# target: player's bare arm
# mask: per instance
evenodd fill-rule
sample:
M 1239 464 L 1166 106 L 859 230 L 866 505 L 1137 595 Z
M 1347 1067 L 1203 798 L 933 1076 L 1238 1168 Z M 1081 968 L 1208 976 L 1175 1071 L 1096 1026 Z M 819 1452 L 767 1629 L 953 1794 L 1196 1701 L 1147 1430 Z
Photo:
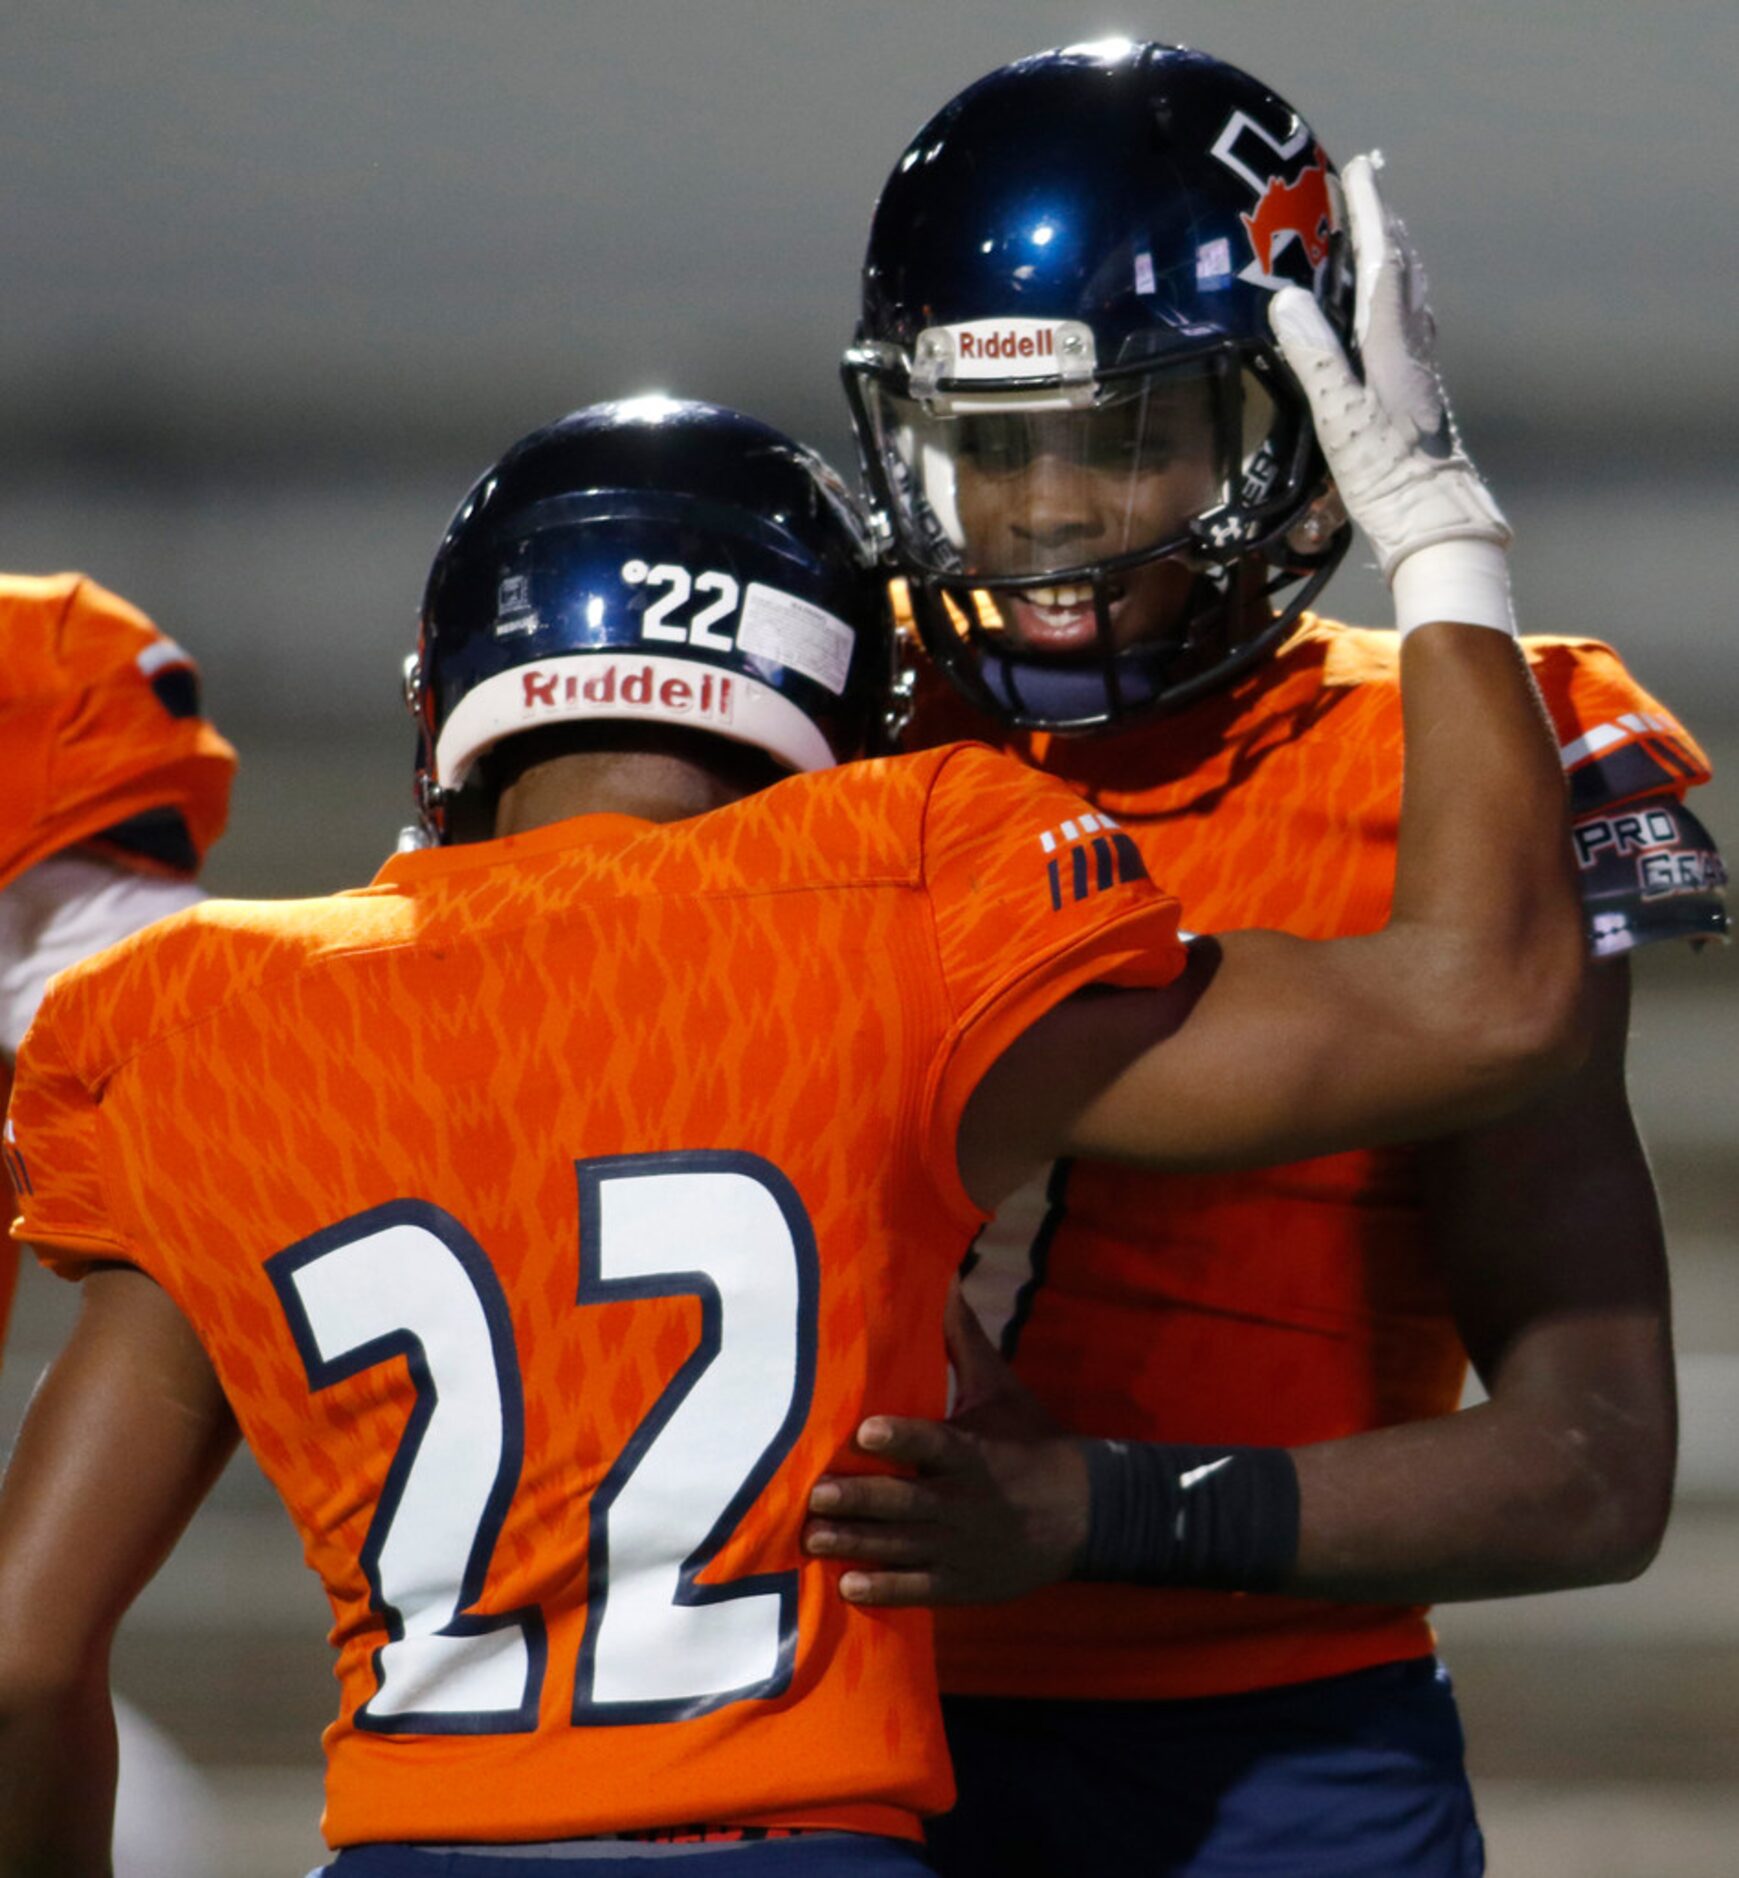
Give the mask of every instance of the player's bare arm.
M 1629 968 L 1613 960 L 1594 969 L 1594 1046 L 1585 1065 L 1559 1089 L 1503 1121 L 1435 1143 L 1427 1150 L 1428 1220 L 1461 1333 L 1490 1398 L 1465 1412 L 1291 1450 L 1297 1473 L 1297 1553 L 1267 1588 L 1301 1596 L 1363 1602 L 1431 1603 L 1548 1591 L 1635 1577 L 1655 1555 L 1671 1504 L 1676 1422 L 1665 1253 L 1652 1183 L 1623 1088 Z M 813 1498 L 812 1550 L 856 1562 L 841 1588 L 856 1602 L 991 1602 L 1057 1580 L 1078 1568 L 1090 1542 L 1089 1473 L 1083 1454 L 1003 1364 L 963 1307 L 957 1307 L 949 1344 L 961 1385 L 961 1411 L 946 1425 L 876 1417 L 864 1428 L 862 1445 L 915 1477 L 858 1477 L 822 1482 Z
M 1369 162 L 1348 166 L 1367 382 L 1360 384 L 1319 308 L 1302 291 L 1276 295 L 1273 318 L 1283 351 L 1310 399 L 1316 429 L 1349 511 L 1366 532 L 1392 585 L 1403 642 L 1404 805 L 1391 921 L 1377 934 L 1317 944 L 1280 933 L 1234 933 L 1203 947 L 1192 971 L 1167 991 L 1077 998 L 1032 1029 L 984 1078 L 961 1124 L 960 1157 L 967 1188 L 988 1211 L 1045 1162 L 1070 1153 L 1170 1169 L 1251 1165 L 1445 1132 L 1488 1119 L 1575 1063 L 1582 1047 L 1583 944 L 1558 751 L 1513 635 L 1503 554 L 1509 532 L 1469 462 L 1441 439 L 1454 435 L 1439 389 L 1434 437 L 1420 428 L 1418 383 L 1436 384 L 1428 316 L 1416 301 L 1416 259 L 1377 195 Z
M 1427 1220 L 1460 1331 L 1490 1400 L 1459 1414 L 1294 1450 L 1302 1496 L 1299 1556 L 1286 1588 L 1317 1597 L 1436 1602 L 1552 1590 L 1636 1576 L 1652 1559 L 1666 1525 L 1674 1470 L 1675 1404 L 1665 1251 L 1650 1173 L 1629 1112 L 1622 1073 L 1629 971 L 1621 960 L 1596 967 L 1597 1037 L 1589 1062 L 1566 1087 L 1504 1122 L 1432 1145 L 1426 1153 Z
M 107 1675 L 110 1640 L 125 1609 L 159 1566 L 232 1452 L 237 1434 L 226 1401 L 192 1332 L 165 1292 L 135 1269 L 107 1266 L 85 1278 L 79 1322 L 34 1396 L 0 1493 L 0 1875 L 11 1878 L 107 1878 L 114 1793 L 115 1739 Z

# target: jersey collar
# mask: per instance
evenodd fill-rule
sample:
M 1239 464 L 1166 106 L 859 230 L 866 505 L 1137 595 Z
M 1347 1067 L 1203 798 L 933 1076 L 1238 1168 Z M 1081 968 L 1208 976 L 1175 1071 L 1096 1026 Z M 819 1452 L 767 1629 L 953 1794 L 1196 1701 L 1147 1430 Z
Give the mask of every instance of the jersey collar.
M 371 882 L 377 886 L 398 886 L 458 872 L 491 867 L 555 853 L 604 846 L 619 846 L 653 829 L 657 824 L 626 814 L 599 812 L 564 819 L 531 831 L 485 841 L 396 853 L 388 858 Z

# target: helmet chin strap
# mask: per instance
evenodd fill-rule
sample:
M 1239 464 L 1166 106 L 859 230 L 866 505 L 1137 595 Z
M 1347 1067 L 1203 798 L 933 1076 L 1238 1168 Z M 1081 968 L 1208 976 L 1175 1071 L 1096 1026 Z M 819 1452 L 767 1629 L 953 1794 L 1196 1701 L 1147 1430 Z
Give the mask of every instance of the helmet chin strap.
M 1165 688 L 1165 671 L 1178 651 L 1177 644 L 1138 646 L 1118 654 L 1110 637 L 1109 606 L 1097 581 L 1095 599 L 1098 657 L 1066 660 L 991 648 L 975 637 L 973 648 L 977 680 L 995 709 L 1041 727 L 1082 731 L 1104 729 L 1154 708 Z
M 1103 667 L 1110 714 L 1114 721 L 1123 714 L 1123 699 L 1119 668 L 1118 650 L 1112 633 L 1111 602 L 1108 584 L 1103 576 L 1095 575 L 1091 582 L 1097 641 Z
M 1118 651 L 1112 633 L 1110 589 L 1102 577 L 1094 576 L 1095 656 L 1068 659 L 1021 652 L 990 643 L 975 624 L 963 644 L 949 629 L 939 661 L 981 709 L 1024 727 L 1085 735 L 1178 710 L 1230 684 L 1280 645 L 1337 567 L 1352 532 L 1343 524 L 1310 567 L 1290 569 L 1267 581 L 1239 578 L 1245 563 L 1190 562 L 1195 577 L 1177 619 L 1167 631 Z M 1301 582 L 1283 605 L 1269 607 L 1277 587 Z M 914 588 L 915 605 L 921 592 L 939 609 L 940 591 Z M 1190 670 L 1193 659 L 1212 654 L 1201 670 Z M 933 634 L 926 639 L 934 655 L 939 641 Z

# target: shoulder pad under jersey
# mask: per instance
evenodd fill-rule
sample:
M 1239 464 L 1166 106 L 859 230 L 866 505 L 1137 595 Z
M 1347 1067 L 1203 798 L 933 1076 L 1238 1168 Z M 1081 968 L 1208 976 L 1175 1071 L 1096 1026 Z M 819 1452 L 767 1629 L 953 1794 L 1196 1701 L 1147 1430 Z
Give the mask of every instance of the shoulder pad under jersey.
M 1729 936 L 1725 897 L 1727 870 L 1711 835 L 1672 790 L 1664 790 L 1612 807 L 1575 816 L 1572 832 L 1591 952 L 1596 958 L 1614 956 L 1657 941 L 1682 938 L 1696 942 Z

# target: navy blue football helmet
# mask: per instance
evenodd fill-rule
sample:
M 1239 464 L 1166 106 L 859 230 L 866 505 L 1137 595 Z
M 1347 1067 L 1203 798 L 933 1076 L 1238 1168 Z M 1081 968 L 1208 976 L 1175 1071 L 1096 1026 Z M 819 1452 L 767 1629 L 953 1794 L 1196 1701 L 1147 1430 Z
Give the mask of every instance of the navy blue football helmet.
M 869 530 L 845 484 L 816 454 L 766 425 L 715 405 L 648 397 L 586 407 L 523 439 L 482 476 L 458 508 L 433 562 L 405 692 L 419 727 L 417 793 L 426 831 L 444 840 L 446 804 L 481 756 L 501 740 L 548 724 L 627 720 L 704 730 L 760 749 L 789 771 L 817 770 L 860 753 L 887 676 L 886 600 Z
M 843 367 L 868 479 L 891 532 L 891 559 L 910 584 L 915 622 L 933 658 L 977 707 L 1012 725 L 1079 731 L 1178 706 L 1227 681 L 1275 645 L 1335 567 L 1351 535 L 1329 489 L 1304 400 L 1271 339 L 1267 303 L 1286 284 L 1312 291 L 1341 336 L 1349 339 L 1353 276 L 1338 177 L 1306 123 L 1256 80 L 1219 60 L 1182 48 L 1115 41 L 1051 51 L 997 70 L 953 99 L 916 136 L 889 177 L 875 212 L 864 269 L 861 325 Z

